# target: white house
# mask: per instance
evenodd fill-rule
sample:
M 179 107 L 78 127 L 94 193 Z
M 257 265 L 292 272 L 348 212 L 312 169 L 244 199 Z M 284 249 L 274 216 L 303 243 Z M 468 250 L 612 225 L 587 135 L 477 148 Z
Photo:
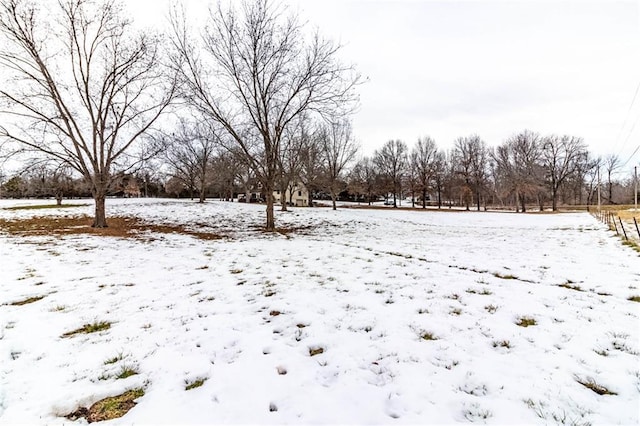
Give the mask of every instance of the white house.
M 287 189 L 284 194 L 285 198 L 285 202 L 289 204 L 294 206 L 301 207 L 308 206 L 309 194 L 305 186 L 300 182 L 296 182 L 295 184 L 289 185 Z M 278 189 L 273 192 L 273 196 L 276 204 L 281 204 L 281 191 Z

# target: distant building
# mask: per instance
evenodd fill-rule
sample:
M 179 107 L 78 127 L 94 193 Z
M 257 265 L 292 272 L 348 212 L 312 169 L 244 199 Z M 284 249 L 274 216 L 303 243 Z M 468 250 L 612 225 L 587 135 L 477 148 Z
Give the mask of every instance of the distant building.
M 309 193 L 306 187 L 301 182 L 297 182 L 293 185 L 289 185 L 288 189 L 284 193 L 285 198 L 285 202 L 289 205 L 300 207 L 308 206 Z M 282 195 L 280 190 L 274 190 L 273 195 L 276 204 L 281 204 L 281 199 Z

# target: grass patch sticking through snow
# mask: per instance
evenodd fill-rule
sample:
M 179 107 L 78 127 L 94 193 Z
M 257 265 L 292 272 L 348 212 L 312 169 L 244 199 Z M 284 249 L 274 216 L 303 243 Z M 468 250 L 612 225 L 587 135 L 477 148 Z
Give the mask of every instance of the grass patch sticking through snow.
M 26 299 L 10 303 L 11 306 L 20 306 L 36 302 L 37 301 L 41 300 L 46 296 L 33 296 L 35 297 L 30 297 Z
M 503 347 L 508 349 L 512 348 L 512 346 L 509 340 L 503 340 L 501 341 L 495 341 L 493 342 L 493 346 L 494 348 L 499 347 Z
M 104 361 L 104 365 L 114 364 L 118 362 L 119 361 L 123 360 L 124 357 L 122 353 L 120 353 L 114 357 L 108 359 Z
M 192 381 L 189 381 L 185 380 L 185 391 L 191 390 L 196 388 L 201 387 L 208 378 L 199 378 Z
M 523 327 L 527 327 L 537 325 L 537 321 L 533 318 L 529 317 L 521 317 L 516 324 L 519 326 Z
M 497 278 L 508 280 L 514 280 L 518 279 L 518 277 L 514 275 L 510 274 L 503 274 L 499 272 L 496 272 L 492 274 Z
M 105 398 L 95 403 L 88 409 L 83 407 L 64 417 L 70 420 L 74 421 L 81 418 L 85 418 L 88 423 L 91 423 L 119 418 L 123 416 L 132 408 L 136 405 L 135 400 L 144 395 L 144 390 L 139 388 L 128 391 L 122 394 L 112 397 Z
M 560 284 L 557 286 L 564 288 L 582 292 L 585 291 L 579 286 L 575 285 L 571 285 L 570 281 L 566 283 Z
M 420 336 L 422 340 L 431 341 L 438 340 L 438 339 L 433 333 L 429 332 L 423 332 Z
M 324 348 L 320 347 L 310 347 L 309 350 L 309 355 L 313 357 L 313 356 L 322 354 L 323 352 L 324 354 Z
M 138 375 L 138 372 L 135 368 L 130 366 L 124 365 L 116 377 L 118 379 L 125 379 L 134 375 Z
M 492 314 L 496 312 L 498 309 L 498 307 L 494 305 L 490 304 L 491 305 L 486 305 L 484 308 L 486 311 Z
M 599 395 L 617 395 L 617 393 L 610 390 L 604 386 L 599 384 L 594 380 L 590 378 L 586 380 L 582 380 L 576 377 L 576 381 L 587 388 L 591 390 Z
M 77 334 L 86 334 L 93 333 L 106 330 L 110 328 L 111 323 L 104 321 L 96 322 L 90 324 L 86 324 L 82 327 L 72 331 L 64 333 L 61 337 L 65 338 L 73 336 Z
M 636 295 L 634 296 L 632 296 L 627 299 L 627 300 L 635 302 L 640 302 L 640 296 Z

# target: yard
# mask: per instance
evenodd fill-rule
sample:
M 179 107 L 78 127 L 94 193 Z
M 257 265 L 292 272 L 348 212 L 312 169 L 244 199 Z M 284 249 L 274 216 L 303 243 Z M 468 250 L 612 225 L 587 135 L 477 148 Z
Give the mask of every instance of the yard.
M 131 397 L 120 421 L 128 423 L 316 423 L 367 424 L 476 422 L 481 423 L 636 424 L 640 423 L 640 260 L 637 253 L 587 213 L 533 214 L 302 208 L 276 214 L 277 234 L 263 234 L 264 207 L 255 204 L 137 199 L 107 201 L 107 213 L 131 228 L 131 232 L 104 236 L 85 232 L 76 217 L 93 212 L 91 203 L 62 209 L 6 209 L 18 205 L 42 205 L 46 201 L 0 201 L 0 424 L 95 421 L 87 409 L 103 398 L 126 394 Z M 38 230 L 37 222 L 55 222 L 65 233 Z

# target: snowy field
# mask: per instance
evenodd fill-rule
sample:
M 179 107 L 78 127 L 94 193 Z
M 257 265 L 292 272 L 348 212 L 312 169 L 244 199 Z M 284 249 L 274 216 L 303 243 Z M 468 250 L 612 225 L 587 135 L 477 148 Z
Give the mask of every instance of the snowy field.
M 291 233 L 264 234 L 258 230 L 264 219 L 264 206 L 211 201 L 202 206 L 190 201 L 152 200 L 108 200 L 109 215 L 136 215 L 151 223 L 179 223 L 221 234 L 222 240 L 203 240 L 181 234 L 146 234 L 137 239 L 84 235 L 18 237 L 0 234 L 0 423 L 74 423 L 63 416 L 106 397 L 143 387 L 145 393 L 125 416 L 108 423 L 201 424 L 241 423 L 292 424 L 437 424 L 457 422 L 540 424 L 638 424 L 640 420 L 640 304 L 627 299 L 640 295 L 640 257 L 587 213 L 523 215 L 516 214 L 342 209 L 299 209 L 276 213 L 277 226 L 298 229 Z M 1 208 L 30 202 L 0 200 L 0 218 L 92 214 L 92 205 L 61 210 L 8 210 Z M 64 338 L 62 334 L 99 321 L 111 323 L 110 329 Z M 17 306 L 11 303 L 42 296 L 35 302 Z M 138 374 L 117 379 L 127 369 Z M 525 327 L 517 324 L 524 319 L 536 323 Z M 185 390 L 200 378 L 202 386 Z

